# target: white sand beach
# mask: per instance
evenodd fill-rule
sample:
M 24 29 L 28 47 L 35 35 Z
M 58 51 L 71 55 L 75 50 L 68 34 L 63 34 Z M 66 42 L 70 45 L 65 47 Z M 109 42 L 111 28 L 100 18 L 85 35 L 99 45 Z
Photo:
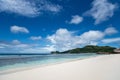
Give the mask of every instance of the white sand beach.
M 74 61 L 58 64 L 52 65 L 41 67 L 30 69 L 25 70 L 21 71 L 17 71 L 12 73 L 4 74 L 0 75 L 0 80 L 120 80 L 120 54 L 115 54 L 111 55 L 104 55 L 100 56 L 87 59 Z

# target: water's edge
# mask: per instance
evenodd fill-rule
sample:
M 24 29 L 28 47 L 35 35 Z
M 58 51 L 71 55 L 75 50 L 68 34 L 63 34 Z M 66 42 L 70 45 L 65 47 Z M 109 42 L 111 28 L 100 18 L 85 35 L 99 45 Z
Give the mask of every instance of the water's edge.
M 61 64 L 65 63 L 72 62 L 80 60 L 91 59 L 92 58 L 99 57 L 100 55 L 99 56 L 95 56 L 87 58 L 81 59 L 71 60 L 63 62 L 52 63 L 50 64 L 39 65 L 31 66 L 32 67 L 28 66 L 30 67 L 25 67 L 12 69 L 1 71 L 0 70 L 0 75 L 9 74 L 18 72 L 22 71 L 31 70 L 32 69 L 45 67 L 54 65 Z M 101 57 L 102 56 L 103 56 L 102 54 Z

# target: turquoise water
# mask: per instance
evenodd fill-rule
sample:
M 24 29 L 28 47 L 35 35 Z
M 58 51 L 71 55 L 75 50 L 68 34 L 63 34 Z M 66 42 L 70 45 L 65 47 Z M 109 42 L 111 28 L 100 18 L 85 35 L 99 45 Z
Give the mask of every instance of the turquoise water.
M 31 67 L 38 66 L 39 64 L 39 66 L 51 64 L 64 62 L 73 60 L 82 59 L 83 59 L 91 57 L 98 56 L 97 54 L 93 53 L 84 53 L 82 54 L 57 54 L 43 55 L 0 55 L 0 71 L 2 71 L 12 69 L 18 68 Z

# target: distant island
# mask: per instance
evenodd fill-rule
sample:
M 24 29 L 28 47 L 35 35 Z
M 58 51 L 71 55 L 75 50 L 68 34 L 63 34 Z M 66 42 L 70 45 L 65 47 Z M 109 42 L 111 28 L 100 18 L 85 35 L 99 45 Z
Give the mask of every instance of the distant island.
M 67 53 L 71 54 L 78 53 L 91 53 L 104 54 L 115 54 L 114 50 L 117 49 L 115 47 L 107 46 L 98 46 L 92 45 L 88 45 L 82 48 L 77 48 L 65 51 L 61 52 L 57 51 L 53 51 L 50 53 L 55 54 L 62 54 Z

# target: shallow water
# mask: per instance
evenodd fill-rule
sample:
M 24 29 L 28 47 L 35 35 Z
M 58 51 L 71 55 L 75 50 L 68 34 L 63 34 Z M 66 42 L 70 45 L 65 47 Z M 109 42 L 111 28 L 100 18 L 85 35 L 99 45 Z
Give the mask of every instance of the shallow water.
M 80 53 L 82 54 L 56 54 L 42 55 L 0 55 L 0 69 L 1 71 L 6 70 L 17 68 L 28 67 L 40 65 L 44 65 L 56 63 L 68 61 L 73 60 L 79 59 L 83 59 L 95 56 L 98 56 L 98 54 L 92 53 L 82 53 L 84 54 Z

